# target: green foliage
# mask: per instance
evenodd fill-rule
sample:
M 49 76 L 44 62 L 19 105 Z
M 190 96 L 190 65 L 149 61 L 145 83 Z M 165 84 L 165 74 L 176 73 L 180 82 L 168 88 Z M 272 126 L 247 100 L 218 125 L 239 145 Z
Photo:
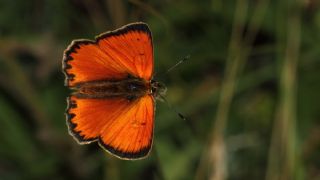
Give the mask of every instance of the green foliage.
M 0 179 L 209 179 L 220 173 L 218 167 L 225 168 L 219 177 L 229 179 L 318 179 L 320 172 L 320 133 L 319 129 L 320 107 L 320 59 L 320 4 L 314 0 L 298 2 L 260 0 L 256 1 L 240 0 L 236 1 L 202 0 L 158 1 L 154 0 L 144 1 L 137 0 L 121 1 L 114 0 L 106 1 L 64 0 L 46 1 L 0 0 Z M 64 78 L 61 68 L 63 51 L 73 39 L 81 38 L 92 39 L 100 33 L 117 28 L 121 25 L 137 21 L 143 21 L 149 24 L 153 34 L 156 72 L 163 72 L 188 54 L 191 58 L 161 79 L 168 87 L 167 99 L 176 109 L 187 117 L 186 121 L 181 120 L 165 103 L 157 102 L 154 145 L 151 155 L 147 159 L 138 161 L 125 161 L 119 160 L 102 151 L 95 143 L 83 146 L 77 144 L 68 133 L 64 113 L 66 106 L 65 99 L 70 92 L 63 85 Z M 217 137 L 222 139 L 223 152 L 222 163 L 212 157 L 220 153 L 216 149 Z M 226 105 L 224 96 L 229 96 L 231 103 Z

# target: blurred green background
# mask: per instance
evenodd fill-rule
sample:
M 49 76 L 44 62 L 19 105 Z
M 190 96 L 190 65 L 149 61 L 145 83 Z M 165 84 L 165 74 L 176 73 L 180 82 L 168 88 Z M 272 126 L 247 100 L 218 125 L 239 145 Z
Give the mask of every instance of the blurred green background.
M 233 0 L 229 1 L 217 0 L 128 0 L 43 0 L 0 0 L 0 179 L 174 179 L 265 179 L 269 180 L 284 179 L 320 179 L 320 20 L 320 2 L 315 0 L 286 1 L 266 0 Z M 85 38 L 92 39 L 100 33 L 118 28 L 123 25 L 137 21 L 143 21 L 148 23 L 153 33 L 156 72 L 163 72 L 187 55 L 191 58 L 159 80 L 165 83 L 168 88 L 167 99 L 176 109 L 187 117 L 186 121 L 181 120 L 165 103 L 157 102 L 154 145 L 151 155 L 146 159 L 138 161 L 123 161 L 113 157 L 103 151 L 95 144 L 79 146 L 68 133 L 64 113 L 69 90 L 63 85 L 64 79 L 61 66 L 63 52 L 73 39 Z

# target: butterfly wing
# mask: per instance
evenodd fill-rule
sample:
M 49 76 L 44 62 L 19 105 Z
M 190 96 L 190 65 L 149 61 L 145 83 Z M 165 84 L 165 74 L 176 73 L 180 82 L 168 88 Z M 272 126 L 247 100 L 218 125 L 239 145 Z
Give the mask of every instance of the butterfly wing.
M 147 95 L 135 102 L 133 104 L 122 116 L 118 117 L 116 121 L 106 124 L 99 139 L 100 145 L 108 151 L 117 156 L 121 158 L 128 159 L 139 159 L 147 156 L 151 149 L 153 137 L 154 119 L 154 100 L 151 95 Z
M 107 32 L 98 36 L 95 41 L 85 40 L 74 40 L 64 53 L 63 64 L 63 68 L 66 78 L 65 82 L 66 86 L 76 86 L 76 85 L 84 82 L 108 79 L 121 79 L 125 78 L 129 75 L 149 80 L 152 78 L 153 70 L 153 51 L 151 31 L 145 23 L 138 22 L 140 23 L 133 23 L 116 30 Z
M 107 151 L 120 158 L 127 159 L 139 159 L 145 157 L 150 151 L 152 144 L 154 120 L 154 101 L 153 96 L 147 95 L 133 101 L 129 101 L 125 99 L 80 99 L 72 95 L 68 100 L 67 120 L 69 131 L 77 141 L 81 144 L 89 143 L 95 141 L 99 141 L 100 146 L 104 148 Z

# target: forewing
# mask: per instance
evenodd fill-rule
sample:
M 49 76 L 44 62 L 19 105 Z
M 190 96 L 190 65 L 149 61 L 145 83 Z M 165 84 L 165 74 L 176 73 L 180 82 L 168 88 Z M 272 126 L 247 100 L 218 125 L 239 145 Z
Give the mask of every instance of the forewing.
M 127 159 L 139 159 L 147 156 L 151 149 L 153 138 L 154 116 L 154 100 L 151 95 L 147 95 L 135 101 L 133 106 L 132 106 L 125 112 L 114 120 L 105 125 L 99 140 L 100 145 L 104 148 L 109 152 L 115 155 L 120 158 Z
M 98 44 L 100 48 L 105 53 L 112 57 L 114 57 L 116 61 L 126 68 L 133 74 L 140 78 L 147 80 L 151 80 L 152 76 L 154 63 L 153 60 L 153 51 L 152 38 L 151 31 L 145 23 L 134 23 L 123 27 L 113 32 L 109 32 L 101 35 L 97 37 Z
M 150 151 L 152 144 L 154 120 L 154 100 L 151 95 L 147 95 L 132 101 L 125 99 L 113 98 L 115 99 L 80 99 L 74 96 L 68 97 L 67 122 L 70 134 L 81 144 L 88 143 L 98 140 L 100 145 L 110 153 L 120 158 L 127 159 L 137 159 L 145 157 Z
M 75 86 L 80 83 L 90 81 L 109 79 L 123 79 L 129 75 L 142 78 L 146 80 L 150 80 L 153 72 L 153 55 L 152 38 L 151 33 L 148 27 L 145 23 L 134 23 L 123 27 L 114 31 L 107 32 L 98 36 L 95 41 L 83 40 L 74 40 L 64 53 L 63 64 L 63 70 L 66 76 L 65 82 L 66 86 Z
M 133 105 L 125 99 L 89 99 L 77 98 L 76 96 L 68 97 L 68 105 L 66 113 L 67 117 L 67 122 L 69 129 L 69 131 L 81 145 L 83 143 L 88 143 L 94 141 L 98 139 L 105 125 L 106 124 L 119 116 L 120 116 Z

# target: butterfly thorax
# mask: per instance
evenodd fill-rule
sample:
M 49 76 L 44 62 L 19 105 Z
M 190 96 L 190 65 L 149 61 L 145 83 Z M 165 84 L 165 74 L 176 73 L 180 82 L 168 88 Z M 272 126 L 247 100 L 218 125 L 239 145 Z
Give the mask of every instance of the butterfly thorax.
M 141 78 L 132 77 L 128 77 L 128 78 L 120 80 L 106 80 L 90 81 L 78 84 L 75 88 L 77 92 L 74 92 L 74 95 L 79 98 L 104 99 L 109 98 L 125 98 L 128 100 L 134 100 L 141 97 L 152 93 L 150 83 L 145 80 Z

